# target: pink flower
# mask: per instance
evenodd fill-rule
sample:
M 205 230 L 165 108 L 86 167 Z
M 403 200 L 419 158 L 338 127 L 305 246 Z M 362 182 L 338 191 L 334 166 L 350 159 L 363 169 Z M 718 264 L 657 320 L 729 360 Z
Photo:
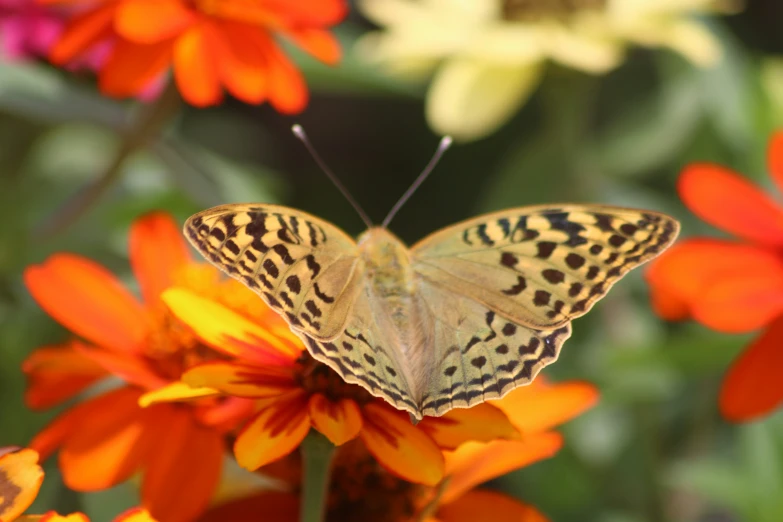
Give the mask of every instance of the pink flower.
M 37 5 L 34 0 L 0 0 L 0 55 L 9 59 L 24 60 L 48 55 L 49 49 L 61 34 L 64 23 L 58 13 L 42 6 Z

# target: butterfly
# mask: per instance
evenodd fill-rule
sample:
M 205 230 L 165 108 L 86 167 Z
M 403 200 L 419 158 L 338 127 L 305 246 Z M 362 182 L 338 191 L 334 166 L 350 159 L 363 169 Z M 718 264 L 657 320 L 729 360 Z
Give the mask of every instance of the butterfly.
M 656 212 L 607 206 L 570 204 L 521 207 L 483 215 L 435 232 L 409 248 L 384 227 L 371 227 L 355 240 L 334 225 L 299 210 L 271 204 L 231 204 L 212 208 L 190 216 L 185 225 L 185 236 L 213 264 L 254 291 L 274 310 L 282 316 L 305 344 L 310 354 L 339 373 L 347 382 L 356 383 L 419 420 L 501 397 L 513 389 L 531 382 L 542 368 L 555 361 L 571 331 L 571 321 L 587 313 L 625 273 L 657 256 L 676 239 L 680 224 L 669 216 Z

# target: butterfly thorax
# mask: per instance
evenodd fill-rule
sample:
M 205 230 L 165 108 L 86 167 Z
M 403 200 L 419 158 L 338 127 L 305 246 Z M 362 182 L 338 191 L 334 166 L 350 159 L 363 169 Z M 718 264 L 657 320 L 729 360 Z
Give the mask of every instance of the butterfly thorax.
M 395 236 L 386 229 L 375 227 L 360 235 L 358 242 L 367 273 L 368 279 L 371 283 L 373 292 L 387 302 L 405 306 L 405 300 L 414 292 L 414 275 L 407 247 Z

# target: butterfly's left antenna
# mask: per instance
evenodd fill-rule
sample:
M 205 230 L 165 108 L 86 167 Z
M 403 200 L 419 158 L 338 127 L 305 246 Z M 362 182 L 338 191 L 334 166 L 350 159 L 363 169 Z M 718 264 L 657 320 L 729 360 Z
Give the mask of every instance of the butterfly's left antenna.
M 292 126 L 292 131 L 296 137 L 301 140 L 317 164 L 324 172 L 327 176 L 340 191 L 357 212 L 368 228 L 372 228 L 374 226 L 370 218 L 362 208 L 355 200 L 348 191 L 315 150 L 300 124 L 296 124 Z

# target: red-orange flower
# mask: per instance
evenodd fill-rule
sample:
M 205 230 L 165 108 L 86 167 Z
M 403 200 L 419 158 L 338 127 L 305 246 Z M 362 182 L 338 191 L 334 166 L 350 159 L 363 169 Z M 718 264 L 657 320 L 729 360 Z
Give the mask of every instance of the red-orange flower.
M 533 384 L 513 391 L 503 399 L 493 402 L 507 413 L 512 421 L 524 434 L 521 440 L 465 443 L 455 450 L 444 452 L 445 467 L 443 480 L 435 486 L 425 486 L 397 478 L 377 464 L 360 441 L 354 441 L 339 448 L 333 465 L 326 517 L 326 522 L 410 522 L 422 520 L 428 522 L 546 522 L 546 518 L 533 507 L 501 493 L 474 488 L 484 482 L 554 455 L 562 445 L 562 437 L 550 429 L 590 408 L 597 401 L 597 392 L 590 384 L 577 382 L 549 385 L 540 376 Z M 296 494 L 300 484 L 294 479 L 291 484 L 293 492 L 266 492 L 226 503 L 209 510 L 198 522 L 216 522 L 227 520 L 234 522 L 252 522 L 263 512 L 267 522 L 297 522 L 299 502 Z M 299 463 L 295 459 L 287 464 L 295 472 L 278 474 L 298 478 L 300 474 Z
M 130 261 L 145 301 L 139 301 L 111 273 L 88 259 L 68 254 L 55 254 L 41 264 L 26 268 L 24 280 L 32 296 L 47 313 L 82 339 L 39 349 L 25 361 L 23 368 L 30 380 L 25 400 L 34 408 L 49 407 L 71 398 L 92 384 L 112 374 L 125 382 L 122 386 L 92 397 L 63 413 L 35 437 L 30 446 L 46 458 L 59 448 L 59 462 L 65 484 L 77 491 L 90 491 L 111 487 L 142 471 L 141 492 L 142 503 L 155 517 L 170 522 L 193 520 L 206 506 L 219 480 L 224 454 L 224 434 L 252 410 L 252 402 L 239 399 L 205 399 L 186 405 L 161 404 L 145 410 L 137 404 L 144 392 L 164 389 L 194 363 L 220 356 L 198 341 L 191 331 L 172 316 L 159 297 L 163 290 L 174 283 L 225 299 L 258 299 L 236 283 L 222 283 L 212 267 L 192 261 L 176 224 L 166 215 L 155 213 L 135 221 L 130 232 Z
M 682 200 L 694 213 L 707 222 L 737 237 L 733 240 L 696 237 L 680 242 L 652 263 L 646 274 L 651 290 L 653 306 L 662 317 L 672 320 L 692 318 L 713 329 L 725 332 L 748 332 L 764 327 L 765 331 L 733 364 L 724 380 L 720 396 L 720 408 L 726 418 L 736 421 L 750 420 L 769 413 L 783 403 L 783 388 L 778 373 L 783 364 L 783 205 L 729 169 L 713 164 L 694 164 L 686 168 L 680 176 L 678 188 Z M 778 189 L 783 193 L 783 132 L 773 135 L 768 152 L 769 170 Z
M 208 344 L 236 360 L 207 362 L 188 370 L 182 380 L 193 387 L 209 387 L 231 396 L 258 399 L 261 405 L 260 412 L 239 432 L 233 449 L 240 466 L 253 470 L 286 456 L 298 447 L 311 428 L 316 428 L 338 446 L 359 437 L 375 458 L 394 473 L 410 481 L 433 485 L 443 479 L 444 465 L 441 448 L 454 448 L 468 440 L 489 440 L 518 437 L 518 433 L 498 408 L 485 404 L 469 409 L 454 410 L 442 418 L 426 418 L 417 426 L 412 425 L 408 416 L 369 394 L 360 386 L 345 383 L 336 372 L 311 358 L 300 342 L 295 345 L 279 343 L 280 335 L 244 318 L 218 303 L 199 297 L 184 289 L 174 288 L 166 291 L 162 297 L 177 317 L 189 325 Z
M 0 448 L 0 520 L 4 522 L 89 522 L 88 518 L 81 512 L 63 516 L 51 511 L 42 515 L 21 515 L 32 504 L 37 495 L 44 477 L 44 472 L 38 463 L 39 457 L 38 453 L 31 449 L 7 448 Z M 155 522 L 146 511 L 140 508 L 135 508 L 124 513 L 115 518 L 113 522 Z
M 283 0 L 39 0 L 45 3 L 85 4 L 89 7 L 71 21 L 51 52 L 51 61 L 63 65 L 81 56 L 96 44 L 108 40 L 113 42 L 111 53 L 99 71 L 101 91 L 114 96 L 134 96 L 142 92 L 151 82 L 170 69 L 184 98 L 193 105 L 204 106 L 219 103 L 224 88 L 237 98 L 248 103 L 268 101 L 281 113 L 295 113 L 301 111 L 307 103 L 307 90 L 303 78 L 275 41 L 275 35 L 283 36 L 317 58 L 329 64 L 336 63 L 340 57 L 339 44 L 326 29 L 342 20 L 347 12 L 346 0 L 299 0 L 295 2 Z

